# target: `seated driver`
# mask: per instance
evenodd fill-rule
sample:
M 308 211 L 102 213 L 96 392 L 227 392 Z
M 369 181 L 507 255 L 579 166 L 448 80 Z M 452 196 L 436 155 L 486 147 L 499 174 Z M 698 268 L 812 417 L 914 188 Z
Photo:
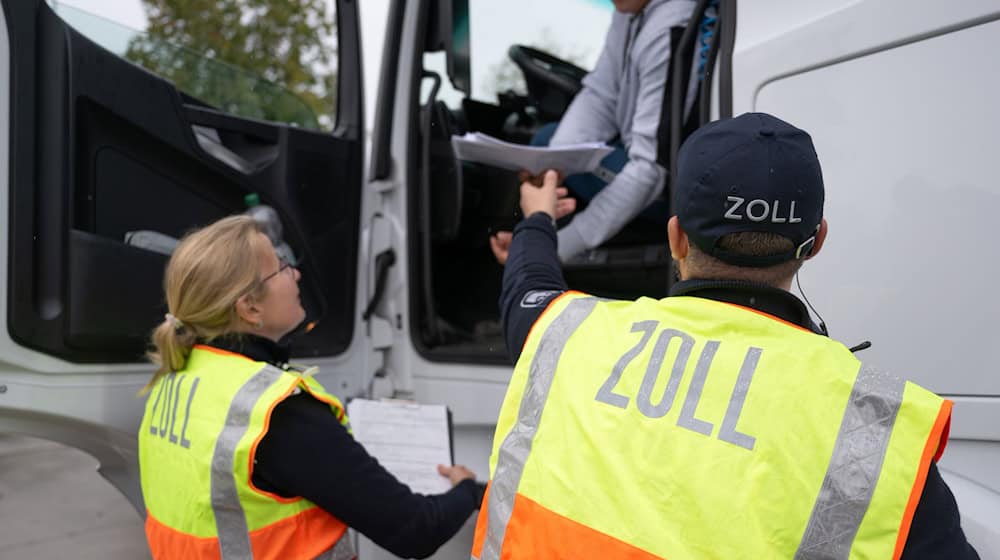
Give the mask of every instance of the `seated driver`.
M 685 25 L 695 8 L 694 0 L 613 0 L 616 9 L 596 66 L 583 80 L 583 88 L 573 100 L 557 127 L 551 125 L 540 130 L 532 144 L 555 145 L 597 141 L 620 144 L 617 150 L 604 159 L 599 174 L 584 174 L 567 177 L 564 182 L 577 198 L 588 201 L 587 207 L 575 216 L 569 224 L 558 231 L 558 253 L 561 261 L 566 262 L 582 252 L 599 246 L 639 215 L 665 224 L 668 217 L 665 201 L 659 200 L 668 174 L 657 162 L 657 137 L 670 53 L 670 28 Z M 511 233 L 503 230 L 490 238 L 490 245 L 500 264 L 506 263 Z M 575 207 L 571 200 L 562 200 L 559 210 L 560 215 L 571 213 Z

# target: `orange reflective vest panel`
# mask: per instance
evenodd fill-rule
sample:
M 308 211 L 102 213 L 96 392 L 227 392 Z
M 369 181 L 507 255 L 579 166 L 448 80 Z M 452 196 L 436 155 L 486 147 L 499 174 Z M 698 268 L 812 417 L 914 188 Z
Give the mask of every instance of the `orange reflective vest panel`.
M 609 301 L 569 292 L 553 302 L 534 326 L 515 369 L 498 421 L 490 463 L 491 483 L 476 527 L 473 559 L 568 558 L 685 559 L 782 558 L 808 559 L 899 558 L 931 463 L 943 451 L 952 403 L 914 384 L 880 372 L 858 361 L 843 345 L 776 318 L 742 307 L 695 297 Z
M 207 346 L 195 346 L 184 370 L 161 377 L 150 393 L 139 433 L 139 455 L 143 496 L 147 511 L 145 527 L 153 559 L 220 560 L 303 560 L 312 559 L 347 560 L 356 558 L 344 523 L 304 498 L 285 498 L 254 487 L 252 480 L 254 451 L 267 431 L 271 413 L 277 404 L 296 391 L 306 390 L 319 400 L 328 403 L 344 426 L 348 425 L 342 404 L 310 377 Z

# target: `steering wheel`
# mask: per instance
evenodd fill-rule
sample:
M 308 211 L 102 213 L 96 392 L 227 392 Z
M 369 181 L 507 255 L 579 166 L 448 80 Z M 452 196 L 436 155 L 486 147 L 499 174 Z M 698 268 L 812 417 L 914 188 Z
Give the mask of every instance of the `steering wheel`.
M 543 118 L 549 120 L 558 120 L 574 97 L 582 87 L 582 80 L 587 71 L 571 63 L 552 55 L 531 47 L 520 45 L 513 45 L 507 54 L 523 73 L 529 97 Z

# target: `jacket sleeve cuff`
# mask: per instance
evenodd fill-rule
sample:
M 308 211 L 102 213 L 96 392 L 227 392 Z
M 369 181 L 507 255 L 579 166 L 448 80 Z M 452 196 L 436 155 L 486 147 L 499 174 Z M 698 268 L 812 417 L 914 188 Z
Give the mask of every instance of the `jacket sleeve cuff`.
M 574 227 L 574 223 L 558 231 L 558 253 L 560 261 L 564 263 L 574 257 L 583 252 L 589 248 L 581 234 L 578 227 Z
M 535 230 L 541 232 L 555 242 L 557 234 L 554 220 L 547 213 L 539 211 L 520 221 L 515 227 L 513 231 L 515 239 L 522 230 Z

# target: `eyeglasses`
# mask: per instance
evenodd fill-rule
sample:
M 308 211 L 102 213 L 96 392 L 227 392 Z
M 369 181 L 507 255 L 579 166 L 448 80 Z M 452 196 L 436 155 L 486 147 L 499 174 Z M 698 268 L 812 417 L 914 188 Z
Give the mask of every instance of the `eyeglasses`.
M 294 268 L 293 264 L 283 259 L 279 259 L 279 268 L 274 272 L 262 278 L 259 282 L 260 286 L 264 284 L 272 278 L 284 272 L 289 271 Z

